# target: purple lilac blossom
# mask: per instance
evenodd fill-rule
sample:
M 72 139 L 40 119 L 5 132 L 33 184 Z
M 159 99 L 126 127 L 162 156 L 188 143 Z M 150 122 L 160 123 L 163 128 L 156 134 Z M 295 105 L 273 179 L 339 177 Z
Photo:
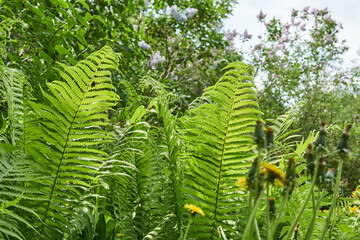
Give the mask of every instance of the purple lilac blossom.
M 156 65 L 165 61 L 165 57 L 164 57 L 160 55 L 160 51 L 158 51 L 154 53 L 151 57 L 151 58 L 148 63 L 149 66 L 152 67 Z
M 259 21 L 263 20 L 266 16 L 267 15 L 263 13 L 261 9 L 260 12 L 257 16 L 257 18 Z
M 193 17 L 198 11 L 197 9 L 193 8 L 187 8 L 185 11 L 185 15 L 189 18 Z
M 243 34 L 243 37 L 246 39 L 251 39 L 252 37 L 252 36 L 250 33 L 249 35 L 246 29 Z
M 138 45 L 142 50 L 149 50 L 150 49 L 150 45 L 149 45 L 143 40 L 139 42 Z

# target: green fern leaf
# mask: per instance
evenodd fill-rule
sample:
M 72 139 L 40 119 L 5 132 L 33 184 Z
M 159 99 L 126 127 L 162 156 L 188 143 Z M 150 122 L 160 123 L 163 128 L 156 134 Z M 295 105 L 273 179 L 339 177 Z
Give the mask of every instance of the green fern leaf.
M 115 88 L 111 85 L 111 70 L 117 70 L 117 57 L 110 47 L 105 47 L 91 55 L 85 60 L 80 62 L 73 67 L 62 66 L 63 70 L 58 70 L 64 81 L 55 81 L 47 84 L 48 90 L 40 89 L 49 103 L 30 103 L 38 118 L 37 125 L 29 127 L 32 133 L 31 146 L 28 150 L 37 164 L 42 167 L 48 177 L 38 184 L 41 190 L 40 198 L 47 199 L 42 203 L 37 203 L 37 209 L 42 218 L 39 228 L 44 238 L 56 239 L 64 233 L 69 235 L 70 229 L 66 227 L 70 225 L 70 219 L 75 217 L 72 208 L 79 207 L 83 204 L 83 195 L 100 174 L 100 168 L 107 157 L 107 153 L 97 147 L 112 140 L 111 136 L 101 128 L 108 124 L 107 114 L 103 114 L 118 102 L 119 98 L 114 92 Z
M 187 203 L 192 203 L 203 209 L 205 217 L 200 216 L 194 219 L 189 232 L 190 236 L 200 239 L 218 239 L 217 227 L 222 226 L 230 239 L 237 238 L 234 234 L 234 224 L 242 206 L 240 199 L 247 195 L 235 186 L 236 179 L 245 174 L 254 156 L 250 146 L 253 140 L 252 136 L 255 122 L 261 113 L 258 108 L 253 80 L 253 71 L 251 67 L 240 62 L 236 62 L 228 65 L 224 70 L 228 70 L 221 79 L 213 86 L 206 89 L 202 97 L 203 101 L 201 105 L 191 110 L 188 117 L 184 121 L 185 130 L 184 139 L 188 150 L 184 158 L 187 164 L 185 190 L 187 197 Z

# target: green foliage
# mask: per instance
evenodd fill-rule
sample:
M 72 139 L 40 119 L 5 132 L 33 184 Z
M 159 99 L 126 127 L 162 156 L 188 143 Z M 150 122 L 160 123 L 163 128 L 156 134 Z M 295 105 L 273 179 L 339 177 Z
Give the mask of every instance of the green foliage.
M 254 123 L 261 113 L 258 109 L 252 76 L 253 72 L 251 67 L 241 63 L 234 63 L 225 67 L 227 71 L 217 84 L 206 89 L 202 97 L 201 105 L 189 111 L 189 117 L 184 119 L 184 139 L 187 149 L 184 159 L 186 163 L 186 176 L 185 191 L 188 203 L 193 203 L 202 208 L 205 213 L 205 218 L 196 218 L 193 222 L 193 227 L 190 231 L 191 236 L 201 239 L 217 239 L 217 227 L 222 226 L 231 238 L 235 237 L 234 220 L 243 206 L 236 202 L 239 198 L 244 197 L 245 193 L 237 190 L 235 184 L 237 177 L 245 173 L 254 156 L 249 146 L 252 142 L 251 134 L 254 128 Z

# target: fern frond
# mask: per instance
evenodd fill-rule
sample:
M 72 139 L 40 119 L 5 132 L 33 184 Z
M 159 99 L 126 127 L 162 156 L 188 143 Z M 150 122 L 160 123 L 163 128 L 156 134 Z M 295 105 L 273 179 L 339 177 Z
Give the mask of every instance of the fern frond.
M 253 80 L 253 71 L 251 67 L 240 62 L 236 62 L 228 65 L 224 70 L 228 70 L 221 79 L 213 86 L 206 89 L 202 97 L 203 104 L 189 111 L 189 117 L 184 120 L 185 131 L 184 136 L 185 143 L 188 150 L 184 158 L 187 164 L 186 173 L 185 193 L 187 197 L 187 203 L 192 203 L 203 209 L 206 217 L 195 218 L 190 229 L 191 236 L 200 239 L 217 239 L 218 234 L 216 230 L 218 226 L 222 226 L 231 239 L 235 238 L 234 229 L 235 218 L 242 207 L 240 199 L 246 195 L 235 186 L 236 179 L 240 176 L 245 174 L 254 156 L 250 146 L 253 140 L 252 135 L 255 123 L 261 113 L 258 109 L 258 105 Z
M 30 129 L 33 136 L 31 140 L 31 146 L 28 150 L 37 164 L 43 167 L 44 173 L 48 178 L 38 183 L 42 193 L 36 196 L 45 200 L 35 207 L 42 218 L 39 228 L 43 237 L 53 239 L 69 232 L 69 220 L 76 217 L 71 209 L 82 204 L 82 194 L 87 191 L 100 173 L 100 168 L 108 156 L 106 152 L 97 147 L 112 140 L 112 137 L 100 127 L 107 126 L 107 116 L 104 112 L 108 110 L 120 100 L 114 91 L 115 89 L 111 83 L 111 70 L 117 70 L 118 59 L 110 47 L 105 47 L 92 54 L 85 60 L 80 62 L 73 67 L 64 66 L 59 72 L 64 81 L 55 81 L 47 84 L 49 91 L 40 89 L 48 103 L 31 103 L 33 110 L 38 117 L 37 125 L 33 125 Z
M 7 117 L 9 125 L 9 130 L 7 136 L 1 137 L 13 145 L 16 145 L 20 143 L 25 144 L 25 139 L 24 132 L 27 114 L 28 112 L 27 102 L 33 98 L 30 94 L 30 86 L 25 77 L 19 70 L 9 68 L 0 66 L 0 93 L 5 96 L 7 104 Z

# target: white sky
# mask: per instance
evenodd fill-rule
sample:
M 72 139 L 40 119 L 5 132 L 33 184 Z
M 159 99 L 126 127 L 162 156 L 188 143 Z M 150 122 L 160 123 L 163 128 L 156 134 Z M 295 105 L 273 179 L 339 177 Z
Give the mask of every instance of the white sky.
M 247 29 L 248 33 L 253 35 L 252 45 L 259 42 L 256 36 L 262 33 L 265 29 L 262 23 L 258 22 L 256 15 L 258 15 L 261 9 L 267 15 L 266 18 L 267 21 L 274 17 L 279 18 L 286 21 L 290 19 L 291 9 L 301 10 L 306 6 L 310 6 L 310 11 L 312 8 L 323 9 L 327 7 L 333 19 L 342 23 L 344 28 L 338 34 L 340 43 L 343 39 L 347 39 L 347 44 L 350 48 L 348 52 L 343 55 L 345 65 L 350 64 L 350 61 L 359 57 L 356 51 L 360 49 L 360 0 L 288 0 L 238 0 L 239 3 L 235 6 L 232 16 L 224 22 L 224 26 L 225 30 L 229 29 L 231 30 L 236 29 L 238 33 L 242 33 Z M 238 39 L 235 46 L 239 48 L 242 46 Z

